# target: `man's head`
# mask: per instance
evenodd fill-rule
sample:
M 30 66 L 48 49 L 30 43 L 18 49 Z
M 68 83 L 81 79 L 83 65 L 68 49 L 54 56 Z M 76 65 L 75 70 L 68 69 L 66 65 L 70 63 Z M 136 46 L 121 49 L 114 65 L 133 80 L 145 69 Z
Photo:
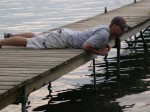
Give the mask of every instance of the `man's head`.
M 123 35 L 124 31 L 128 29 L 129 27 L 126 23 L 126 21 L 123 17 L 117 16 L 113 18 L 110 25 L 110 35 L 113 36 L 119 37 Z

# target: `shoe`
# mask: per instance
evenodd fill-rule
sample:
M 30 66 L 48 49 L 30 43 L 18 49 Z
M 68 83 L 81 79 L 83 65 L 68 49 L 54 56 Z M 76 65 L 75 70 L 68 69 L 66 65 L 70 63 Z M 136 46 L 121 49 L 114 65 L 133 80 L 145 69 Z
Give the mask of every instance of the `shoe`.
M 10 33 L 4 33 L 4 38 L 8 38 L 12 36 L 12 34 Z

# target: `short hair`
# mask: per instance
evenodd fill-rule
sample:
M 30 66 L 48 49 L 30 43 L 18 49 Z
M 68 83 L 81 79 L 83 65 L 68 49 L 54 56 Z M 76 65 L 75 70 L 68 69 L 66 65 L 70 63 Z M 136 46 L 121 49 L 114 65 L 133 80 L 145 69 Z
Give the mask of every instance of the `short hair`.
M 130 26 L 126 24 L 126 20 L 122 17 L 121 16 L 117 16 L 113 18 L 111 22 L 111 26 L 114 24 L 118 25 L 122 30 L 126 30 L 126 29 L 130 28 Z

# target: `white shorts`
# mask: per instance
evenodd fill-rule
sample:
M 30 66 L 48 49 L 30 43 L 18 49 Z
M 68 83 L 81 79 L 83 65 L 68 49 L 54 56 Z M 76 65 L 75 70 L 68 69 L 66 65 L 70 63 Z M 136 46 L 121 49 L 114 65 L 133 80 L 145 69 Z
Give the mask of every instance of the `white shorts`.
M 61 30 L 57 30 L 49 33 L 46 38 L 44 45 L 48 48 L 67 48 L 68 46 L 68 40 L 67 36 L 65 32 L 64 33 L 62 28 Z
M 54 31 L 47 33 L 37 34 L 35 37 L 31 38 L 27 38 L 27 43 L 26 48 L 66 48 L 68 44 L 68 40 L 66 36 L 63 32 L 60 31 L 62 30 L 56 30 L 58 31 Z
M 26 48 L 45 48 L 45 46 L 43 44 L 45 40 L 46 36 L 45 38 L 45 35 L 41 34 L 36 34 L 36 36 L 31 38 L 27 38 L 27 43 Z

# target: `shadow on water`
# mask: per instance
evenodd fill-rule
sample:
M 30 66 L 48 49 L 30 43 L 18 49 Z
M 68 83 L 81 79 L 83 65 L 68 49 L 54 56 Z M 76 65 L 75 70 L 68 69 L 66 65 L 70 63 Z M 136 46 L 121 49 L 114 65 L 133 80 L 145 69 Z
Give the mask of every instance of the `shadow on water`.
M 150 83 L 149 81 L 150 77 L 150 51 L 146 54 L 145 54 L 143 49 L 141 46 L 142 44 L 139 38 L 139 42 L 136 46 L 136 50 L 135 47 L 131 49 L 130 47 L 122 49 L 125 52 L 129 52 L 131 53 L 125 55 L 121 55 L 120 79 L 118 81 L 116 76 L 117 66 L 116 57 L 109 57 L 105 60 L 103 60 L 103 63 L 96 63 L 96 92 L 95 90 L 94 81 L 93 84 L 87 84 L 80 86 L 80 88 L 67 91 L 58 94 L 54 97 L 49 99 L 49 104 L 37 107 L 33 111 L 55 112 L 108 112 L 124 112 L 125 109 L 129 108 L 133 108 L 135 104 L 130 104 L 122 105 L 122 107 L 116 99 L 121 98 L 122 98 L 127 95 L 130 95 L 139 94 L 146 91 L 149 91 Z M 94 77 L 92 73 L 90 77 Z

